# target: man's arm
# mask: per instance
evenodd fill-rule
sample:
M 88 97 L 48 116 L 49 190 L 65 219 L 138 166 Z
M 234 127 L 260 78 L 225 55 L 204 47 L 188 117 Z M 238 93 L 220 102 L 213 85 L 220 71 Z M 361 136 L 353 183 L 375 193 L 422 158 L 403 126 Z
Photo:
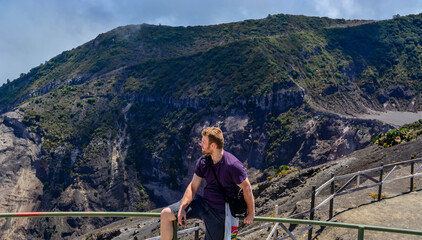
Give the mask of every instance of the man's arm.
M 191 203 L 199 188 L 201 184 L 202 180 L 202 178 L 198 176 L 194 173 L 192 180 L 188 186 L 181 201 L 181 202 L 178 213 L 177 219 L 180 225 L 182 226 L 184 225 L 183 221 L 186 220 L 186 210 L 187 206 Z
M 244 223 L 253 223 L 255 215 L 255 208 L 254 197 L 252 191 L 252 187 L 247 177 L 242 183 L 238 185 L 243 191 L 244 196 L 247 206 L 248 210 L 248 214 L 246 218 L 244 219 Z

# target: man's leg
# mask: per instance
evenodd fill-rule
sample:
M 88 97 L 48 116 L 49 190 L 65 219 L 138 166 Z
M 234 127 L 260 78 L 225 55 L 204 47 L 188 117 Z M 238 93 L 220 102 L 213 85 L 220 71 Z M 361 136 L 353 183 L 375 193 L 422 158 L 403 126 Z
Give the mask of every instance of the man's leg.
M 224 211 L 212 209 L 209 210 L 203 217 L 204 224 L 206 229 L 205 240 L 223 240 L 224 238 L 225 226 L 225 215 Z
M 198 197 L 195 208 L 197 209 L 201 209 L 201 211 L 197 211 L 199 215 L 196 217 L 203 220 L 205 227 L 206 232 L 205 233 L 205 240 L 223 240 L 224 236 L 225 226 L 225 210 L 219 210 L 211 208 L 202 198 Z
M 161 213 L 161 227 L 160 232 L 162 240 L 168 240 L 172 239 L 173 235 L 173 222 L 176 218 L 181 202 L 181 200 L 163 209 Z M 201 219 L 201 216 L 205 210 L 202 206 L 201 201 L 202 199 L 198 194 L 193 201 L 189 205 L 186 210 L 187 216 L 186 214 L 186 219 L 190 219 L 194 218 Z
M 175 214 L 173 212 L 168 206 L 161 211 L 160 233 L 161 237 L 162 240 L 171 240 L 173 237 L 173 221 L 176 220 Z

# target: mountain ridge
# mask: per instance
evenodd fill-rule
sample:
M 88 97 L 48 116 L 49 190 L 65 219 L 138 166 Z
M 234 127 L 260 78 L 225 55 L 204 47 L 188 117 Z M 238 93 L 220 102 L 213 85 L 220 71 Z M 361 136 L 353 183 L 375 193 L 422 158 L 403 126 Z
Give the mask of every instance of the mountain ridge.
M 5 166 L 0 172 L 0 181 L 11 183 L 0 197 L 5 199 L 8 193 L 19 191 L 14 184 L 25 178 L 23 172 L 30 172 L 37 191 L 25 193 L 32 197 L 27 207 L 37 211 L 144 211 L 167 204 L 181 197 L 193 171 L 194 164 L 201 152 L 198 144 L 201 130 L 208 126 L 220 126 L 225 133 L 226 150 L 236 155 L 252 173 L 256 171 L 263 173 L 261 180 L 282 164 L 303 169 L 335 160 L 370 145 L 373 138 L 394 127 L 378 121 L 357 119 L 358 115 L 373 110 L 421 111 L 420 66 L 415 63 L 420 61 L 422 15 L 411 15 L 384 21 L 372 22 L 285 15 L 276 15 L 261 19 L 204 27 L 177 27 L 142 25 L 121 27 L 103 34 L 83 45 L 61 54 L 0 88 L 0 131 L 9 138 L 0 143 L 0 159 Z M 112 222 L 113 219 L 77 219 L 63 222 L 56 218 L 46 221 L 35 219 L 24 225 L 13 227 L 14 219 L 0 226 L 5 233 L 23 238 L 70 238 Z M 20 198 L 0 201 L 0 210 L 6 212 L 19 211 L 15 204 Z M 357 26 L 331 28 L 340 24 Z

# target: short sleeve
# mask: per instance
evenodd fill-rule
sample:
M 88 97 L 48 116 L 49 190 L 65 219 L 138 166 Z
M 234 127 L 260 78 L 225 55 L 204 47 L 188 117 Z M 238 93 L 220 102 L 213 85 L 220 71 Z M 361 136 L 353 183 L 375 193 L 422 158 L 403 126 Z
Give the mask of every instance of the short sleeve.
M 240 161 L 236 161 L 232 166 L 231 171 L 231 175 L 232 179 L 235 184 L 240 184 L 247 178 L 247 174 L 245 169 L 243 165 Z
M 206 177 L 205 176 L 203 172 L 204 160 L 205 159 L 201 157 L 197 160 L 194 172 L 196 175 L 202 178 Z

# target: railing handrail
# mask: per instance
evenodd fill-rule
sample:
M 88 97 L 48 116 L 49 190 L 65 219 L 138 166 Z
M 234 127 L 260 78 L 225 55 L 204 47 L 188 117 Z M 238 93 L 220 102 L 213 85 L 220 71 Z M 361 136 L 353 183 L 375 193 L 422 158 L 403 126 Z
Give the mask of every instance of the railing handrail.
M 88 212 L 31 212 L 9 213 L 0 213 L 0 218 L 9 218 L 30 217 L 160 217 L 161 213 L 147 212 L 92 212 L 86 211 Z
M 316 197 L 325 188 L 331 183 L 336 180 L 339 180 L 351 177 L 353 177 L 366 174 L 367 173 L 379 171 L 382 169 L 389 167 L 396 167 L 400 165 L 408 164 L 422 161 L 422 158 L 416 158 L 418 159 L 413 159 L 400 162 L 386 165 L 379 167 L 369 169 L 352 173 L 336 176 L 333 177 L 328 180 L 319 187 L 316 190 Z M 398 179 L 391 179 L 393 180 L 384 179 L 380 182 L 391 182 L 399 180 L 403 180 L 400 178 Z M 415 173 L 404 177 L 404 178 L 408 178 L 420 175 L 421 174 Z
M 413 159 L 395 163 L 385 165 L 382 167 L 377 167 L 360 171 L 352 173 L 336 176 L 328 180 L 323 184 L 316 190 L 316 195 L 317 195 L 334 180 L 339 180 L 364 174 L 378 171 L 382 169 L 383 168 L 394 167 L 407 164 L 414 162 L 421 162 L 422 160 L 422 158 L 416 158 L 418 159 Z
M 368 225 L 348 223 L 334 222 L 311 220 L 284 218 L 262 217 L 256 216 L 253 221 L 260 222 L 287 223 L 294 224 L 309 225 L 313 225 L 335 227 L 355 229 L 358 229 L 359 233 L 358 236 L 358 240 L 363 239 L 363 231 L 365 230 L 387 232 L 403 234 L 418 235 L 422 236 L 422 230 L 417 230 L 387 227 Z M 24 212 L 20 213 L 0 213 L 0 218 L 9 218 L 32 217 L 150 217 L 148 218 L 160 217 L 161 213 L 141 212 Z
M 302 219 L 282 218 L 259 217 L 255 217 L 255 221 L 269 222 L 280 223 L 285 223 L 296 224 L 309 225 L 328 226 L 333 227 L 348 228 L 357 229 L 386 232 L 405 234 L 416 235 L 422 235 L 422 230 L 416 230 L 397 228 L 386 227 L 370 225 L 356 224 L 351 223 L 331 222 L 327 221 L 309 220 Z

